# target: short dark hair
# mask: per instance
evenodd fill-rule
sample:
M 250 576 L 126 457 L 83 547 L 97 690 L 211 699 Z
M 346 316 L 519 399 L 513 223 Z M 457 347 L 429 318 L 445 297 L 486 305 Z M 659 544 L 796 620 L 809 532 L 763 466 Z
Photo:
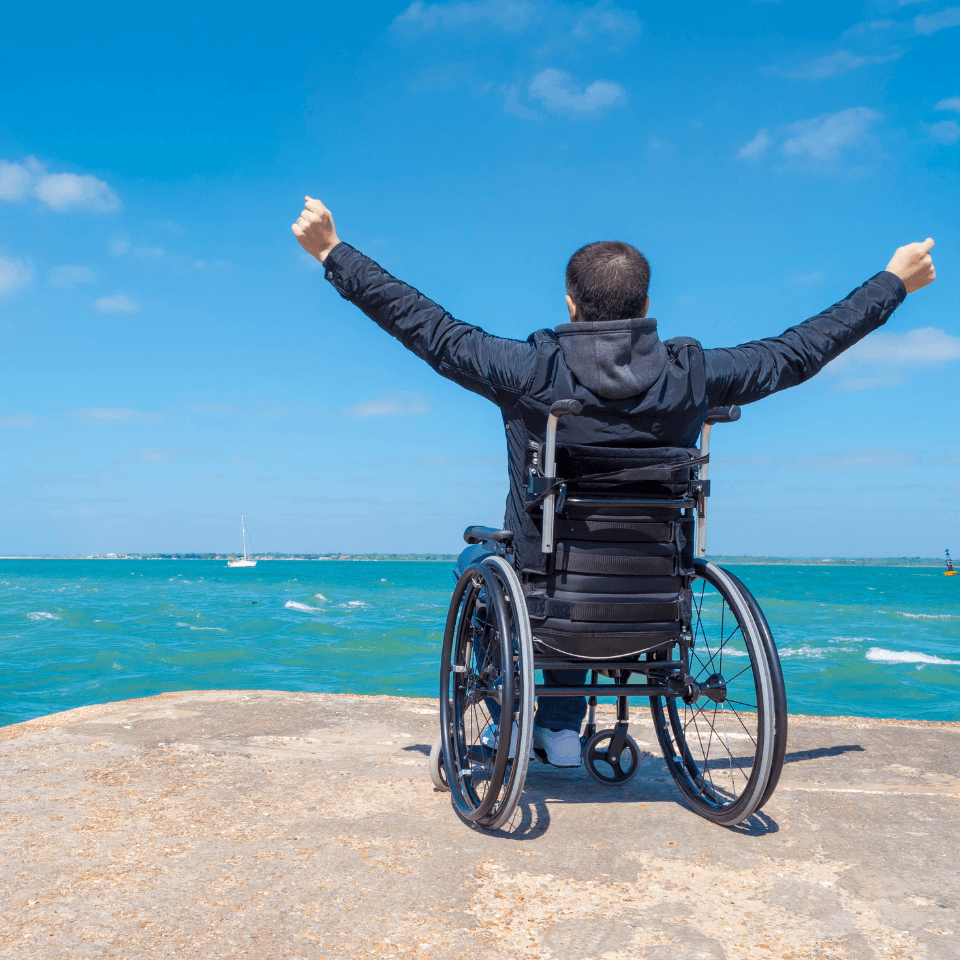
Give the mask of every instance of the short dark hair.
M 640 317 L 644 313 L 650 278 L 650 266 L 643 254 L 630 244 L 618 241 L 602 241 L 588 244 L 577 250 L 569 260 L 566 270 L 566 291 L 577 307 L 576 320 L 587 322 L 608 321 Z

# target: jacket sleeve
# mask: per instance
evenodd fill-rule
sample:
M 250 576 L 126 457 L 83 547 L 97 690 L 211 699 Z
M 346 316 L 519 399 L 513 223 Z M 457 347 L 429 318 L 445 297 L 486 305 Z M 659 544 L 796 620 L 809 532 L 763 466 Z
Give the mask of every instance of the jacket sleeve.
M 325 275 L 342 297 L 354 304 L 383 329 L 445 377 L 501 406 L 511 403 L 521 394 L 535 369 L 537 355 L 534 343 L 496 337 L 477 327 L 456 320 L 441 307 L 410 286 L 394 278 L 375 262 L 342 241 L 324 260 Z
M 779 337 L 749 342 L 733 348 L 704 350 L 707 395 L 709 407 L 750 403 L 810 379 L 830 361 L 884 323 L 907 295 L 902 281 L 894 274 L 883 270 L 823 313 L 787 330 Z

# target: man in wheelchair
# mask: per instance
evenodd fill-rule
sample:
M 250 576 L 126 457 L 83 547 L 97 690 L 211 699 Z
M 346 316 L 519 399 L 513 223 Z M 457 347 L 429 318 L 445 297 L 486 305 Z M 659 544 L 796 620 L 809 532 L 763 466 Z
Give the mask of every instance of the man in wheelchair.
M 822 313 L 774 337 L 721 349 L 705 349 L 693 338 L 658 339 L 656 320 L 648 315 L 650 268 L 640 251 L 624 242 L 594 242 L 573 253 L 566 270 L 567 323 L 532 333 L 525 342 L 501 338 L 461 321 L 338 238 L 331 214 L 320 201 L 310 198 L 292 229 L 302 247 L 323 264 L 326 278 L 340 294 L 442 375 L 493 402 L 501 411 L 507 440 L 509 488 L 503 529 L 467 528 L 442 663 L 444 782 L 453 778 L 454 798 L 462 815 L 488 828 L 503 823 L 517 802 L 530 752 L 557 766 L 579 766 L 582 755 L 599 782 L 620 783 L 636 772 L 638 752 L 626 729 L 628 695 L 648 696 L 668 766 L 697 812 L 719 822 L 739 822 L 764 803 L 776 783 L 786 741 L 786 708 L 776 651 L 759 607 L 736 577 L 702 560 L 705 503 L 708 425 L 740 416 L 734 408 L 803 382 L 887 320 L 907 295 L 933 281 L 932 240 L 899 247 L 886 267 Z M 709 755 L 719 716 L 734 720 L 753 744 L 746 759 L 727 736 L 719 757 Z M 588 671 L 601 695 L 617 696 L 618 727 L 595 733 L 596 692 L 584 686 Z M 510 749 L 499 747 L 502 705 L 512 703 Z M 591 694 L 586 744 L 579 738 L 588 703 Z M 746 665 L 738 674 L 729 667 L 739 656 Z M 530 717 L 534 691 L 539 695 L 535 720 Z M 718 783 L 720 761 L 730 782 Z M 542 670 L 543 683 L 535 687 L 533 670 Z M 627 689 L 631 675 L 647 681 Z

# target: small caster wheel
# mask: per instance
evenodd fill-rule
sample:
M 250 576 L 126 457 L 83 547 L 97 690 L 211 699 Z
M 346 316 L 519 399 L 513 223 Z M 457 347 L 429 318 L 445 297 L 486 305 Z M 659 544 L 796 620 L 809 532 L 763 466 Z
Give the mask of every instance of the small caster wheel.
M 600 783 L 606 785 L 621 785 L 631 779 L 639 768 L 639 749 L 635 741 L 628 733 L 625 737 L 622 749 L 618 757 L 609 756 L 608 751 L 616 732 L 611 729 L 598 731 L 585 742 L 583 749 L 583 760 L 589 774 Z
M 438 736 L 431 748 L 428 762 L 430 777 L 433 783 L 437 789 L 443 792 L 449 792 L 449 786 L 447 782 L 443 754 L 442 738 Z

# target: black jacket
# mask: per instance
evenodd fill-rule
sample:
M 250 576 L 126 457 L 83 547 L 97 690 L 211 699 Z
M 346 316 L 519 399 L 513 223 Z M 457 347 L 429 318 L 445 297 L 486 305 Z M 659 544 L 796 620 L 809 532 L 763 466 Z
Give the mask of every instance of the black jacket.
M 340 294 L 445 377 L 492 401 L 500 408 L 506 429 L 510 486 L 504 526 L 518 532 L 522 526 L 525 458 L 529 439 L 543 442 L 550 405 L 556 400 L 573 398 L 583 403 L 583 414 L 560 420 L 557 443 L 578 444 L 694 447 L 708 407 L 750 403 L 811 378 L 828 362 L 884 323 L 907 294 L 899 277 L 882 271 L 823 313 L 785 331 L 781 336 L 721 349 L 703 349 L 696 340 L 682 337 L 660 342 L 654 318 L 560 325 L 554 330 L 537 330 L 525 342 L 501 338 L 459 321 L 415 289 L 398 280 L 348 244 L 339 243 L 324 261 L 325 275 Z

